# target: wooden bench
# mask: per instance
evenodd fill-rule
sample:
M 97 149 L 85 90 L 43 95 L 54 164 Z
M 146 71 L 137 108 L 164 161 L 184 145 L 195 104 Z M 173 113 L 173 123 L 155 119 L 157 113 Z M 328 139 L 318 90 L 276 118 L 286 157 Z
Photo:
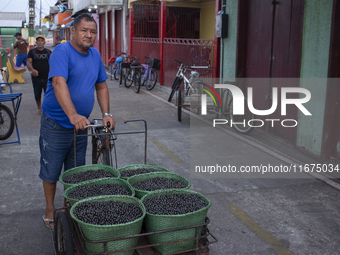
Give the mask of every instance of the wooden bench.
M 26 68 L 18 67 L 15 65 L 10 53 L 7 56 L 7 63 L 6 63 L 8 71 L 8 75 L 9 75 L 7 83 L 14 83 L 14 80 L 17 79 L 18 83 L 25 83 L 25 81 L 22 75 L 26 70 Z

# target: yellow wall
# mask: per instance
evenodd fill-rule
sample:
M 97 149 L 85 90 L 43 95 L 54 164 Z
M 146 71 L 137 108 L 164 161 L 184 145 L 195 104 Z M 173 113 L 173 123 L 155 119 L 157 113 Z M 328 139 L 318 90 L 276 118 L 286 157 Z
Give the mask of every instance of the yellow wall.
M 214 39 L 215 29 L 215 3 L 208 3 L 210 4 L 202 5 L 200 13 L 200 39 Z
M 189 7 L 196 8 L 200 8 L 200 39 L 214 39 L 215 31 L 215 11 L 216 1 L 214 0 L 207 0 L 191 1 L 169 0 L 162 0 L 166 2 L 166 6 Z M 144 3 L 140 0 L 129 0 L 129 8 L 132 8 L 132 4 Z

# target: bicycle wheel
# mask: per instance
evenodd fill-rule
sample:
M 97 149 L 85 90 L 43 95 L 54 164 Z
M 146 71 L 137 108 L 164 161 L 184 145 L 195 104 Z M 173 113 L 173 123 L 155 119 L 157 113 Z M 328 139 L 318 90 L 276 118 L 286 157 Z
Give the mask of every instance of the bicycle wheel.
M 152 90 L 155 86 L 157 82 L 157 72 L 155 70 L 151 70 L 151 71 L 148 76 L 148 79 L 146 81 L 146 89 L 148 90 Z
M 185 93 L 187 93 L 184 95 L 189 96 L 191 94 L 192 94 L 191 92 L 193 92 L 194 95 L 195 92 L 197 92 L 197 87 L 204 88 L 203 81 L 199 79 L 197 79 L 193 81 L 187 89 Z M 192 90 L 189 89 L 192 88 Z
M 180 86 L 180 85 L 182 81 L 182 79 L 180 79 L 180 78 L 176 76 L 175 80 L 174 81 L 172 86 L 172 90 L 169 97 L 168 102 L 172 102 L 171 101 L 175 93 L 175 91 L 177 91 Z
M 75 247 L 72 235 L 70 224 L 68 219 L 66 213 L 61 211 L 57 211 L 54 222 L 54 238 L 55 246 L 57 254 L 74 255 L 75 253 Z
M 92 136 L 92 164 L 95 164 L 112 165 L 112 157 L 110 139 L 109 135 L 100 135 L 96 136 Z M 103 131 L 98 131 L 98 134 L 107 134 Z
M 123 74 L 124 70 L 121 68 L 119 68 L 120 72 L 119 73 L 119 83 L 121 86 L 123 78 Z M 124 77 L 125 79 L 125 74 Z
M 147 85 L 146 84 L 147 79 L 148 81 L 148 74 L 147 76 L 145 68 L 143 68 L 140 70 L 141 76 L 141 86 Z
M 141 78 L 140 71 L 137 69 L 136 68 L 133 79 L 134 81 L 134 89 L 136 93 L 139 93 L 141 84 Z
M 126 76 L 125 77 L 124 81 L 125 87 L 129 88 L 129 86 L 130 88 L 133 82 L 133 72 L 134 72 L 133 70 L 129 70 Z
M 178 102 L 177 100 L 178 106 L 178 119 L 179 123 L 181 121 L 182 113 L 182 102 L 181 89 L 179 89 L 178 92 Z
M 113 72 L 114 72 L 114 79 L 117 80 L 119 79 L 121 70 L 120 67 L 119 69 L 117 65 L 116 67 Z
M 0 104 L 0 140 L 4 140 L 10 137 L 12 134 L 14 130 L 14 126 L 15 122 L 14 116 L 10 109 L 6 106 L 2 104 Z
M 250 132 L 250 131 L 254 128 L 248 124 L 251 123 L 251 120 L 254 119 L 254 114 L 250 112 L 248 108 L 246 106 L 245 109 L 245 113 L 242 115 L 234 115 L 233 112 L 233 99 L 232 97 L 229 103 L 229 110 L 230 120 L 232 124 L 232 127 L 238 132 L 242 134 L 246 134 Z M 248 99 L 244 98 L 245 102 L 245 105 L 247 105 L 247 100 Z

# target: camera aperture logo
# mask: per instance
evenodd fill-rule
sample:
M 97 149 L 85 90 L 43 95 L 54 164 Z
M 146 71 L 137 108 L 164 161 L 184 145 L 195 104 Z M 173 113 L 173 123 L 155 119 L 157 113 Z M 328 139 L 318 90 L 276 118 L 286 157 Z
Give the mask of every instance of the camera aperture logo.
M 252 119 L 242 118 L 247 110 L 249 112 L 254 116 L 268 116 L 275 112 L 278 106 L 278 87 L 272 87 L 272 104 L 270 109 L 263 110 L 259 110 L 254 107 L 253 100 L 253 88 L 249 87 L 247 89 L 248 95 L 248 99 L 246 100 L 242 90 L 237 86 L 229 84 L 215 84 L 216 89 L 225 89 L 229 90 L 231 100 L 230 103 L 229 113 L 237 117 L 237 123 L 233 118 L 227 119 L 213 119 L 213 128 L 217 125 L 225 125 L 229 123 L 231 128 L 234 125 L 240 125 L 254 127 L 263 127 L 266 122 L 270 122 L 273 128 L 276 122 L 278 122 L 284 127 L 295 127 L 298 125 L 298 121 L 294 119 L 270 119 L 250 118 Z M 281 116 L 287 116 L 287 105 L 295 105 L 305 116 L 312 116 L 312 115 L 303 104 L 307 103 L 311 99 L 311 95 L 310 91 L 304 88 L 296 87 L 281 87 Z M 207 99 L 206 95 L 208 94 L 213 100 L 216 107 L 217 104 L 213 94 L 206 89 L 200 88 L 200 89 L 207 93 L 207 94 L 201 94 L 201 115 L 207 115 Z M 223 106 L 221 98 L 215 89 L 208 85 L 204 84 L 207 87 L 215 94 L 219 101 L 221 106 Z M 287 93 L 296 93 L 305 95 L 305 97 L 293 98 L 287 98 Z M 247 109 L 245 109 L 245 102 L 247 102 Z
M 207 113 L 207 101 L 206 94 L 202 94 L 201 97 L 201 115 L 206 115 Z M 215 94 L 218 99 L 220 103 L 220 105 L 222 105 L 222 101 L 217 91 L 212 87 L 206 84 L 203 85 L 206 86 L 208 88 Z M 217 103 L 214 97 L 211 92 L 210 92 L 206 89 L 198 87 L 197 88 L 205 92 L 213 99 L 215 106 L 217 106 Z

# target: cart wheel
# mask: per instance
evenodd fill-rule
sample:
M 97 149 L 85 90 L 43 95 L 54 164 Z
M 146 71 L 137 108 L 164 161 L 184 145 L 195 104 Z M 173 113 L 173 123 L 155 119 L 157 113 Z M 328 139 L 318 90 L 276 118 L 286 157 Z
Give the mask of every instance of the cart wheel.
M 10 137 L 12 134 L 14 130 L 14 126 L 15 122 L 14 116 L 10 109 L 6 106 L 2 104 L 0 104 L 0 140 L 4 140 Z
M 59 211 L 56 214 L 54 222 L 54 231 L 55 239 L 54 237 L 55 246 L 57 254 L 70 255 L 74 255 L 75 253 L 75 247 L 72 235 L 70 226 L 69 221 L 65 212 Z
M 181 121 L 182 111 L 182 100 L 181 93 L 181 89 L 179 89 L 178 92 L 178 119 L 179 123 Z

